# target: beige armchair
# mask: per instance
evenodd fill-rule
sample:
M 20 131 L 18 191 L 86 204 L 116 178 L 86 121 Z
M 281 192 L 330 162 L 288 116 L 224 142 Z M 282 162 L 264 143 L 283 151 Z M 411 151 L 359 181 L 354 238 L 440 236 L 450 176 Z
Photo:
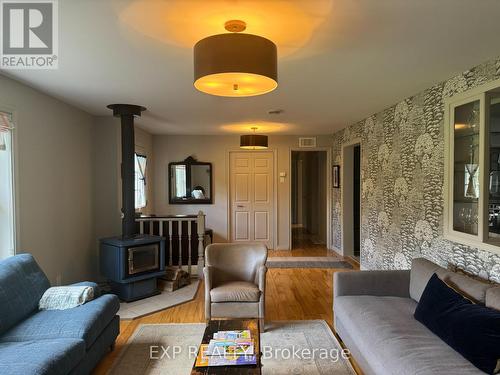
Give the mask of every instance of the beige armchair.
M 261 329 L 264 329 L 265 297 L 267 246 L 257 243 L 229 243 L 225 244 L 213 244 L 206 247 L 205 254 L 204 279 L 205 283 L 205 317 L 207 321 L 213 318 L 258 318 L 261 322 Z

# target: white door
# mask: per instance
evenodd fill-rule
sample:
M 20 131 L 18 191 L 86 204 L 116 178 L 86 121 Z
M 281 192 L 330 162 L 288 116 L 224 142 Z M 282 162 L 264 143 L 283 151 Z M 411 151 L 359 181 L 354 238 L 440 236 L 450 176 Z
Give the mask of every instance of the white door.
M 273 169 L 273 152 L 230 152 L 230 184 L 231 242 L 243 242 L 252 241 L 265 243 L 269 248 L 273 248 Z

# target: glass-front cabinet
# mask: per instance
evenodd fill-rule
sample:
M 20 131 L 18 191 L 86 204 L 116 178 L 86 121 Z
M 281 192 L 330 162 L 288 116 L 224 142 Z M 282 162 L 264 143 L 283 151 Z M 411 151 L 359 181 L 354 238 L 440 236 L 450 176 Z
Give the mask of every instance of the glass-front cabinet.
M 479 150 L 480 142 L 480 100 L 473 101 L 453 107 L 453 160 L 453 230 L 463 233 L 474 235 L 478 235 L 478 224 L 480 185 L 479 177 L 480 173 L 480 154 Z
M 447 99 L 445 103 L 445 164 L 446 168 L 445 179 L 445 208 L 444 221 L 445 237 L 454 241 L 474 246 L 493 248 L 500 252 L 500 91 L 493 90 L 485 91 L 469 96 L 463 94 L 458 98 Z

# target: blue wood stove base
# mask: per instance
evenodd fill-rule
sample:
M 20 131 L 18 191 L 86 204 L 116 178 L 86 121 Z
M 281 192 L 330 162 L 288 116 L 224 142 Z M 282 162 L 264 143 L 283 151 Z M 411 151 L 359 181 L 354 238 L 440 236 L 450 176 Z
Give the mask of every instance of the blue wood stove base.
M 158 289 L 157 284 L 157 279 L 155 278 L 148 279 L 126 283 L 121 283 L 111 282 L 111 286 L 114 293 L 123 301 L 130 302 L 160 294 L 161 293 Z
M 101 272 L 110 281 L 112 292 L 118 296 L 123 301 L 129 302 L 159 294 L 161 294 L 157 287 L 157 278 L 165 275 L 165 240 L 163 237 L 148 235 L 138 235 L 128 238 L 118 237 L 104 238 L 100 240 L 100 260 Z M 157 262 L 158 268 L 154 270 L 131 275 L 129 272 L 129 249 L 141 248 L 141 246 L 156 245 L 159 252 Z

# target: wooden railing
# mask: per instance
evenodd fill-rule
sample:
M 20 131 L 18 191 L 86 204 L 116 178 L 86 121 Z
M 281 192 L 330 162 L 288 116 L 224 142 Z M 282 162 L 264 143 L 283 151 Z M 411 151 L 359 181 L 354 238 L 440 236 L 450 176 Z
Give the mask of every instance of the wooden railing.
M 197 271 L 198 277 L 202 277 L 204 262 L 205 234 L 206 233 L 205 222 L 205 214 L 201 211 L 196 215 L 145 215 L 135 218 L 139 225 L 139 230 L 140 234 L 145 234 L 158 235 L 166 238 L 165 248 L 169 266 L 174 266 L 174 260 L 178 268 L 182 268 L 183 265 L 187 265 L 188 274 L 192 275 L 192 267 L 194 260 L 192 256 L 193 248 L 197 249 L 196 257 Z M 187 249 L 187 261 L 183 255 L 183 250 Z M 196 228 L 192 228 L 194 223 L 196 223 Z M 198 246 L 193 246 L 196 241 Z

